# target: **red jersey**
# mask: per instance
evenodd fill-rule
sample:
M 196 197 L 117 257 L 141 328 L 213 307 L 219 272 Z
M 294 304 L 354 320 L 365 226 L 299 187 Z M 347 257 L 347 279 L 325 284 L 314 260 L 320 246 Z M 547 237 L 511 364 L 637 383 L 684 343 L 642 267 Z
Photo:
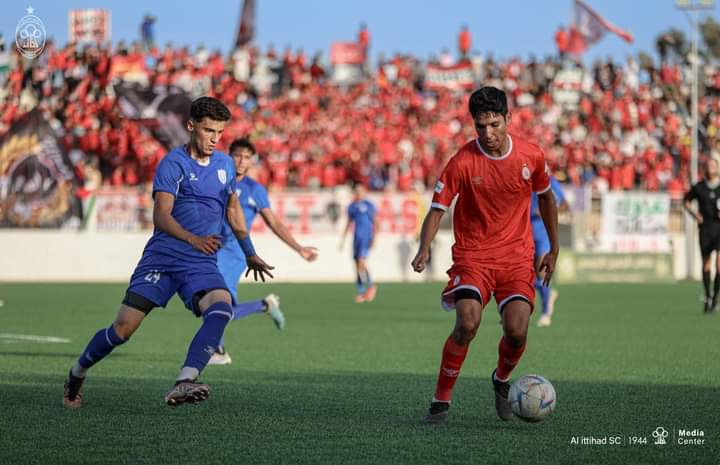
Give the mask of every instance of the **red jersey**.
M 540 193 L 550 190 L 550 182 L 544 154 L 539 147 L 519 137 L 509 135 L 510 145 L 507 153 L 501 157 L 492 157 L 484 151 L 477 140 L 466 143 L 448 163 L 437 182 L 431 206 L 446 211 L 456 196 L 458 197 L 454 212 L 454 227 L 455 243 L 452 248 L 453 263 L 471 263 L 495 269 L 507 269 L 526 262 L 533 263 L 534 248 L 530 218 L 531 195 L 533 191 Z

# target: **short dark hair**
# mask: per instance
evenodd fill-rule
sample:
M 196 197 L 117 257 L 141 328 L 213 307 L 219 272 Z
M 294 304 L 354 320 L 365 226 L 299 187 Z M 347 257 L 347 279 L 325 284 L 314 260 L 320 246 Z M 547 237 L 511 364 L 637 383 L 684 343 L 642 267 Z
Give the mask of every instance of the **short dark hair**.
M 250 150 L 253 154 L 257 153 L 255 147 L 246 136 L 242 138 L 234 139 L 231 144 L 228 151 L 231 156 L 234 151 L 240 149 L 244 148 Z
M 230 110 L 218 99 L 211 97 L 200 97 L 193 101 L 190 106 L 190 117 L 195 121 L 200 121 L 204 118 L 208 118 L 215 121 L 228 121 L 231 117 Z
M 487 86 L 474 91 L 471 95 L 469 101 L 469 111 L 473 118 L 485 113 L 493 113 L 501 115 L 505 117 L 508 112 L 507 98 L 505 92 L 495 87 Z

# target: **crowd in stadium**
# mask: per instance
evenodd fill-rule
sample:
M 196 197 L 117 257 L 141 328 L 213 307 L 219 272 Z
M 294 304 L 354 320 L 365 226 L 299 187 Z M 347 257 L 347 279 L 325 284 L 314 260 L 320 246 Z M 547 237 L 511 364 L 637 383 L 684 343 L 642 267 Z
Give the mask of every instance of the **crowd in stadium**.
M 119 79 L 136 80 L 148 86 L 178 86 L 194 96 L 202 93 L 219 97 L 232 108 L 233 118 L 225 131 L 223 148 L 235 138 L 250 134 L 262 157 L 256 177 L 272 189 L 291 187 L 332 187 L 353 180 L 365 182 L 372 190 L 409 190 L 421 186 L 432 186 L 446 159 L 475 134 L 466 109 L 467 91 L 427 89 L 423 82 L 425 61 L 401 54 L 366 67 L 366 76 L 359 84 L 345 88 L 331 83 L 331 71 L 318 54 L 309 60 L 302 50 L 237 51 L 228 58 L 200 47 L 195 50 L 170 46 L 145 52 L 141 44 L 117 44 L 114 49 L 48 45 L 46 52 L 32 64 L 15 56 L 0 80 L 0 136 L 37 103 L 61 135 L 88 189 L 100 184 L 131 185 L 147 183 L 166 150 L 140 122 L 123 117 L 111 85 Z M 642 67 L 630 57 L 625 63 L 606 61 L 587 66 L 576 110 L 556 104 L 551 90 L 553 77 L 566 62 L 557 58 L 496 60 L 485 54 L 477 64 L 479 82 L 504 88 L 512 98 L 512 131 L 540 143 L 557 178 L 573 185 L 590 183 L 598 189 L 635 189 L 681 191 L 687 188 L 690 153 L 689 111 L 690 91 L 689 66 L 671 63 Z M 700 90 L 700 156 L 711 155 L 720 123 L 720 70 L 710 65 L 703 68 Z M 252 75 L 260 61 L 281 70 L 280 87 L 271 94 L 257 91 Z M 447 51 L 436 59 L 441 62 L 454 61 Z

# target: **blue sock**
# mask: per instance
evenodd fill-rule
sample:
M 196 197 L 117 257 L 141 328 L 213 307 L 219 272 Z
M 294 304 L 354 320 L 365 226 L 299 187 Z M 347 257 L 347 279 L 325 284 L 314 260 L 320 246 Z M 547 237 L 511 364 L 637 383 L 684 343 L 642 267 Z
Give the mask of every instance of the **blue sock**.
M 200 372 L 204 369 L 213 353 L 219 345 L 225 328 L 232 317 L 232 309 L 231 305 L 225 302 L 216 302 L 207 309 L 203 315 L 203 323 L 190 344 L 185 362 L 183 366 L 195 368 Z
M 365 280 L 366 288 L 368 288 L 372 287 L 372 280 L 369 271 L 370 270 L 366 270 L 364 274 L 365 274 Z
M 91 367 L 109 354 L 117 346 L 124 344 L 126 341 L 117 335 L 112 325 L 107 328 L 103 328 L 96 333 L 90 341 L 78 360 L 79 365 L 86 369 Z
M 232 320 L 237 320 L 255 313 L 261 313 L 265 311 L 265 303 L 264 299 L 254 300 L 255 301 L 242 302 L 238 304 L 232 306 L 233 315 Z M 218 347 L 224 347 L 224 336 L 220 341 Z
M 361 276 L 361 273 L 358 273 L 357 276 L 356 281 L 357 293 L 359 294 L 363 294 L 366 290 L 365 282 Z
M 542 310 L 542 315 L 548 315 L 549 311 L 550 287 L 543 285 L 542 279 L 536 277 L 535 286 L 539 293 L 541 298 Z
M 258 300 L 249 301 L 245 302 L 241 302 L 237 304 L 232 307 L 233 315 L 232 319 L 237 320 L 255 313 L 261 313 L 265 311 L 265 302 L 262 298 Z

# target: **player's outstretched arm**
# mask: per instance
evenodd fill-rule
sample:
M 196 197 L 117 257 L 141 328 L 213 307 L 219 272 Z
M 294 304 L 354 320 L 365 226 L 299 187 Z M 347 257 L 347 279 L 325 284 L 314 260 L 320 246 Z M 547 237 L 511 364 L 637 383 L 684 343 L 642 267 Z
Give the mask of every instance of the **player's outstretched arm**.
M 550 250 L 543 258 L 539 266 L 538 272 L 544 273 L 544 284 L 548 285 L 552 278 L 559 251 L 558 237 L 557 233 L 558 227 L 558 215 L 555 197 L 551 190 L 538 194 L 538 204 L 541 216 L 550 241 Z
M 270 208 L 264 208 L 259 211 L 264 220 L 273 233 L 306 260 L 310 262 L 314 261 L 318 255 L 317 249 L 314 247 L 303 246 L 298 243 L 284 224 L 278 219 Z
M 275 268 L 269 265 L 257 255 L 252 244 L 242 208 L 236 194 L 231 194 L 228 202 L 227 211 L 227 220 L 246 257 L 247 269 L 246 277 L 252 271 L 254 274 L 254 278 L 257 282 L 259 276 L 264 283 L 266 274 L 271 278 L 275 277 L 269 271 Z
M 425 218 L 421 229 L 419 249 L 412 263 L 413 270 L 419 273 L 425 269 L 430 255 L 430 246 L 438 231 L 444 210 L 436 208 L 431 208 Z
M 155 193 L 155 198 L 153 210 L 153 222 L 155 227 L 169 235 L 175 238 L 189 243 L 194 248 L 206 254 L 211 255 L 215 253 L 221 246 L 220 236 L 214 235 L 202 237 L 197 236 L 186 230 L 172 217 L 172 212 L 175 198 L 171 193 L 159 191 Z

